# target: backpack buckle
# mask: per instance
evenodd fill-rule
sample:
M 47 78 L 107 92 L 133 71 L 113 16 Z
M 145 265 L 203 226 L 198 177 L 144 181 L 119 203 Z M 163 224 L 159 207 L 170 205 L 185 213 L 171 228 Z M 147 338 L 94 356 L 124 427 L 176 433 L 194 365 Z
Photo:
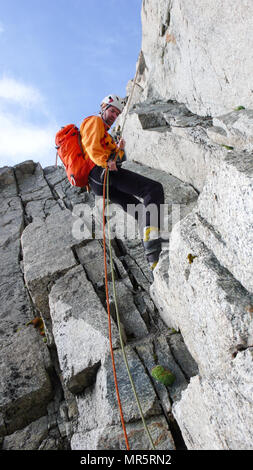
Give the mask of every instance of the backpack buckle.
M 76 186 L 76 182 L 73 174 L 72 176 L 71 174 L 70 178 L 70 182 L 72 186 Z

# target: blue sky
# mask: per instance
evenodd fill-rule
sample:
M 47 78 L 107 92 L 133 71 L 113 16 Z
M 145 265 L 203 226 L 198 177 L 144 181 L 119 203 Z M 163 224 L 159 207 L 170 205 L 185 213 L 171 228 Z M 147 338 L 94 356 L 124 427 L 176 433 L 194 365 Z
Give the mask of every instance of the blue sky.
M 80 124 L 85 116 L 98 113 L 100 103 L 103 97 L 110 93 L 115 93 L 125 97 L 127 81 L 135 76 L 136 63 L 141 47 L 141 0 L 9 0 L 1 3 L 0 14 L 0 167 L 7 165 L 11 166 L 28 159 L 40 162 L 43 167 L 54 164 L 55 159 L 54 138 L 56 131 L 62 126 L 69 123 Z

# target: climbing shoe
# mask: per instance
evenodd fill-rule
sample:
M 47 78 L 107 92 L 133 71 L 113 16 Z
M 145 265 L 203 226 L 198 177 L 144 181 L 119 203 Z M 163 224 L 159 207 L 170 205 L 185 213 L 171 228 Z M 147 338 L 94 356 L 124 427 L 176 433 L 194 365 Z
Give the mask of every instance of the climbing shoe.
M 159 236 L 159 229 L 156 227 L 150 226 L 148 226 L 144 228 L 143 235 L 143 244 L 148 263 L 149 263 L 151 270 L 153 271 L 157 264 L 159 259 L 159 257 L 161 250 L 161 239 Z

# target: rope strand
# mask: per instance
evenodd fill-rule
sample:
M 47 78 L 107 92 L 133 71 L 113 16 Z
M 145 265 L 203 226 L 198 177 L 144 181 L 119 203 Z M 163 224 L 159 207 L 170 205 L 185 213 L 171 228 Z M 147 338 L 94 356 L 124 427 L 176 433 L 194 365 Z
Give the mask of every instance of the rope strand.
M 155 446 L 145 420 L 141 405 L 136 389 L 130 370 L 125 350 L 124 343 L 122 337 L 122 333 L 117 301 L 113 264 L 113 258 L 111 244 L 111 240 L 110 223 L 108 218 L 108 237 L 110 258 L 110 262 L 112 277 L 113 292 L 116 314 L 117 322 L 119 333 L 121 348 L 125 364 L 134 395 L 140 414 L 144 427 L 151 445 L 152 449 L 155 450 Z M 109 170 L 105 173 L 105 177 L 107 188 L 107 215 L 109 212 Z
M 140 54 L 139 54 L 137 70 L 136 71 L 133 84 L 129 98 L 127 102 L 127 106 L 126 111 L 123 122 L 122 127 L 120 132 L 121 136 L 122 136 L 126 120 L 127 115 L 129 111 L 130 105 L 133 95 L 133 94 L 135 87 L 140 66 Z
M 104 173 L 103 192 L 103 233 L 104 255 L 105 277 L 106 298 L 108 315 L 109 338 L 112 363 L 115 386 L 121 421 L 125 439 L 127 450 L 130 450 L 124 419 L 120 397 L 119 393 L 115 363 L 112 344 L 110 308 L 109 304 L 108 283 L 107 273 L 106 252 L 105 229 L 105 187 L 107 191 L 106 197 L 107 201 L 107 215 L 109 212 L 109 172 L 107 167 Z M 122 337 L 122 333 L 118 308 L 115 284 L 115 281 L 113 265 L 113 260 L 111 244 L 111 240 L 110 223 L 108 218 L 108 238 L 109 244 L 110 264 L 112 276 L 113 293 L 116 312 L 117 322 L 122 352 L 128 375 L 137 404 L 145 430 L 148 436 L 152 449 L 156 449 L 145 420 L 141 405 L 135 386 L 130 370 L 126 354 Z M 130 95 L 128 100 L 127 107 L 121 131 L 121 135 L 122 135 L 133 94 L 136 83 L 138 73 L 140 64 L 140 59 L 139 61 Z M 119 147 L 116 152 L 114 160 L 116 161 L 119 151 Z
M 109 298 L 108 287 L 107 264 L 106 253 L 105 230 L 105 183 L 107 179 L 108 168 L 107 167 L 104 175 L 103 198 L 103 234 L 104 256 L 105 280 L 106 297 L 108 316 L 109 341 L 110 345 L 110 350 L 112 362 L 113 372 L 116 392 L 119 409 L 121 421 L 125 439 L 127 450 L 130 450 L 124 419 L 121 402 L 119 393 L 115 363 L 112 343 L 111 324 L 110 311 Z

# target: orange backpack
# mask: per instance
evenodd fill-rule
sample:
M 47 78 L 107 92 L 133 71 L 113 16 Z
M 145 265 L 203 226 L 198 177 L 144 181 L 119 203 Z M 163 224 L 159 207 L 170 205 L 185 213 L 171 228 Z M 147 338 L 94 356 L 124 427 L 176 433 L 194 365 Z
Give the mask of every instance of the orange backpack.
M 68 179 L 73 186 L 83 187 L 88 185 L 88 177 L 91 170 L 95 165 L 88 155 L 84 153 L 81 142 L 80 130 L 72 123 L 61 128 L 56 134 L 55 141 L 57 151 L 56 158 L 56 167 L 57 165 L 57 157 L 59 156 L 64 165 Z

